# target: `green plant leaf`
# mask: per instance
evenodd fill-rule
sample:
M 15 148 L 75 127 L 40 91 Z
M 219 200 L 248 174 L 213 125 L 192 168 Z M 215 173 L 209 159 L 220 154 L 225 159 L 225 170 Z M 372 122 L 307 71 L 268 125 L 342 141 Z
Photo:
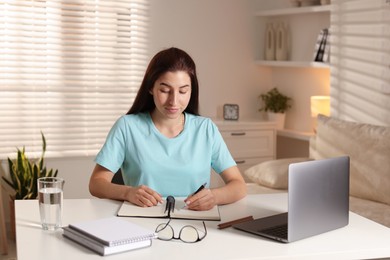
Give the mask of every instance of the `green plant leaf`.
M 47 170 L 45 166 L 41 171 L 40 173 L 40 177 L 48 177 L 47 174 Z
M 13 184 L 17 183 L 16 182 L 16 178 L 15 173 L 14 164 L 11 159 L 8 158 L 8 162 L 9 170 L 11 181 L 8 181 L 3 175 L 3 179 L 7 181 L 7 182 L 9 185 L 12 181 L 12 186 L 15 190 L 17 186 Z
M 42 169 L 44 164 L 44 157 L 46 149 L 46 140 L 43 133 L 41 131 L 42 143 L 42 152 L 39 162 L 39 168 Z
M 48 172 L 44 164 L 44 157 L 46 149 L 46 140 L 43 133 L 41 131 L 42 141 L 42 152 L 41 157 L 37 160 L 29 160 L 25 153 L 25 149 L 24 145 L 22 150 L 17 148 L 17 158 L 13 162 L 9 157 L 8 159 L 9 171 L 10 175 L 10 179 L 8 179 L 3 176 L 2 177 L 9 186 L 14 189 L 15 193 L 14 199 L 36 199 L 38 194 L 37 187 L 37 179 L 41 177 L 49 177 L 51 176 L 56 177 L 58 173 L 58 169 L 56 170 L 50 169 Z
M 272 89 L 266 93 L 259 96 L 263 102 L 264 106 L 259 109 L 259 111 L 266 111 L 264 112 L 270 111 L 276 113 L 283 113 L 287 111 L 292 106 L 289 103 L 292 99 L 280 93 L 277 88 Z
M 16 187 L 15 187 L 13 183 L 6 178 L 4 177 L 6 176 L 2 176 L 2 178 L 9 186 L 15 190 Z

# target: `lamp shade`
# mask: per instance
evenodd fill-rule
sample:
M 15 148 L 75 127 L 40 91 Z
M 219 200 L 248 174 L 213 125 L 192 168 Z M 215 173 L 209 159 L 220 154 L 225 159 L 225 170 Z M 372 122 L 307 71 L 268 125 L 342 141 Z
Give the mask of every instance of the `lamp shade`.
M 330 97 L 328 96 L 311 96 L 310 100 L 311 106 L 311 116 L 313 117 L 317 117 L 318 114 L 322 114 L 328 116 L 330 115 Z

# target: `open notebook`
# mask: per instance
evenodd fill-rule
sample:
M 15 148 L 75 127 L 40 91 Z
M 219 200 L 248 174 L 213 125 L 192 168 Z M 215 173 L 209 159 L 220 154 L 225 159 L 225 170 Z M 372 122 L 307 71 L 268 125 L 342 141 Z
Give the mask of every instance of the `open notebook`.
M 209 220 L 220 221 L 220 215 L 218 206 L 216 206 L 210 210 L 204 211 L 195 211 L 186 209 L 185 206 L 184 197 L 175 198 L 175 206 L 174 210 L 171 210 L 169 215 L 167 211 L 165 213 L 166 205 L 166 201 L 162 204 L 158 204 L 157 206 L 149 207 L 141 207 L 133 204 L 126 201 L 122 204 L 117 214 L 118 216 L 125 217 L 139 217 L 162 218 L 168 218 L 169 216 L 174 219 L 179 219 L 202 220 Z

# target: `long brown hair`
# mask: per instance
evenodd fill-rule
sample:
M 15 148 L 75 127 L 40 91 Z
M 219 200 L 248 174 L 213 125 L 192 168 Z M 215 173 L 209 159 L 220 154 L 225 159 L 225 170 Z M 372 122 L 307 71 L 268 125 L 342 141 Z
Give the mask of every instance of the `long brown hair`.
M 153 98 L 150 92 L 153 87 L 156 80 L 164 73 L 169 72 L 183 71 L 187 72 L 191 80 L 191 95 L 189 103 L 184 112 L 199 115 L 198 111 L 199 107 L 199 89 L 195 63 L 191 57 L 184 51 L 180 49 L 172 47 L 158 52 L 151 60 L 147 68 L 141 85 L 133 104 L 127 114 L 135 114 L 143 112 L 151 112 L 155 107 Z

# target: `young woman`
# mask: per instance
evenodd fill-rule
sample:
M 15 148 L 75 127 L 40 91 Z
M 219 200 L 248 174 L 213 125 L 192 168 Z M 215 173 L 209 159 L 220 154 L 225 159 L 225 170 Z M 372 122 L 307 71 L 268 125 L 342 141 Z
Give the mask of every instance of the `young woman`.
M 246 196 L 246 188 L 245 183 L 233 159 L 216 126 L 210 119 L 198 115 L 198 102 L 199 90 L 195 63 L 187 53 L 177 48 L 170 48 L 157 53 L 151 60 L 135 100 L 128 113 L 117 120 L 108 135 L 105 143 L 95 160 L 96 164 L 90 180 L 89 188 L 92 195 L 102 198 L 121 200 L 126 200 L 142 207 L 147 207 L 156 205 L 169 195 L 187 197 L 186 202 L 190 210 L 207 210 L 216 205 L 232 203 Z M 191 196 L 204 183 L 210 184 L 210 171 L 212 167 L 220 175 L 226 184 L 222 187 L 213 189 L 206 188 Z M 111 183 L 112 177 L 121 168 L 125 185 L 119 185 Z

